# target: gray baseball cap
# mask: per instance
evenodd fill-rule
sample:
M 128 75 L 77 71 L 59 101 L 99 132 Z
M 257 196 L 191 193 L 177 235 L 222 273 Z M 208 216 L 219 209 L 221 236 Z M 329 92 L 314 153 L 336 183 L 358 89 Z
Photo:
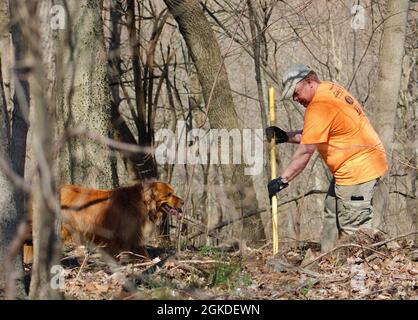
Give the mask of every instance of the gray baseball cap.
M 294 91 L 297 84 L 299 82 L 305 78 L 312 70 L 309 66 L 306 66 L 302 64 L 294 64 L 285 72 L 283 78 L 282 77 L 283 93 L 281 99 L 282 100 L 292 99 Z

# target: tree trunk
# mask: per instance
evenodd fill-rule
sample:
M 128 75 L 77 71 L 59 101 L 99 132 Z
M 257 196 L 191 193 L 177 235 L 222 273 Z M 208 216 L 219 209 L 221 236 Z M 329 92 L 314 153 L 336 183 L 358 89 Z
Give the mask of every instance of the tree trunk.
M 405 55 L 403 67 L 402 88 L 402 92 L 400 102 L 400 106 L 402 106 L 404 111 L 402 118 L 404 125 L 402 129 L 406 131 L 406 138 L 404 152 L 406 159 L 409 159 L 409 164 L 405 169 L 407 174 L 406 179 L 406 184 L 408 187 L 408 196 L 406 199 L 406 212 L 412 216 L 412 229 L 416 231 L 414 242 L 415 250 L 413 253 L 412 258 L 414 261 L 418 261 L 418 182 L 418 172 L 417 168 L 418 160 L 417 154 L 418 148 L 417 117 L 417 104 L 416 104 L 418 93 L 418 57 L 414 54 L 415 48 L 409 55 Z M 412 40 L 417 42 L 418 38 L 416 33 Z
M 10 149 L 13 169 L 22 177 L 24 176 L 27 138 L 28 128 L 29 104 L 29 95 L 28 69 L 25 63 L 25 57 L 27 57 L 27 43 L 23 40 L 21 26 L 18 24 L 21 19 L 19 12 L 19 6 L 23 5 L 22 0 L 9 1 L 10 14 L 12 22 L 11 29 L 12 42 L 14 49 L 14 76 L 13 74 L 14 84 L 13 105 L 12 120 L 11 143 Z M 24 212 L 24 195 L 23 191 L 17 190 L 16 195 L 16 206 L 18 212 Z
M 408 8 L 409 10 L 409 0 L 388 0 L 388 8 L 383 29 L 382 45 L 379 58 L 379 70 L 376 88 L 374 91 L 374 98 L 372 103 L 372 107 L 375 112 L 375 127 L 385 147 L 387 154 L 391 154 L 395 123 L 396 113 L 396 109 L 399 98 L 400 83 L 402 70 L 402 64 L 404 53 L 404 47 L 406 31 Z M 391 161 L 390 155 L 387 159 Z
M 51 6 L 51 0 L 44 0 L 37 3 L 29 0 L 25 0 L 26 10 L 22 10 L 22 14 L 27 12 L 28 16 L 23 16 L 25 22 L 23 30 L 24 39 L 29 43 L 28 50 L 28 62 L 31 66 L 30 79 L 31 89 L 31 101 L 33 105 L 31 119 L 31 156 L 34 166 L 34 176 L 32 182 L 32 229 L 34 256 L 29 296 L 32 299 L 56 299 L 60 297 L 59 289 L 63 286 L 60 262 L 60 242 L 56 230 L 60 230 L 59 215 L 59 202 L 56 188 L 55 169 L 56 160 L 53 150 L 54 138 L 55 113 L 53 101 L 53 78 L 50 57 L 52 53 L 52 32 L 48 18 Z M 49 59 L 50 64 L 46 64 Z
M 112 103 L 111 114 L 112 123 L 114 130 L 114 139 L 123 142 L 133 144 L 137 144 L 137 142 L 126 122 L 118 110 L 121 102 L 120 91 L 120 87 L 122 79 L 122 75 L 121 64 L 122 60 L 120 54 L 121 47 L 122 17 L 122 10 L 123 10 L 121 1 L 112 0 L 110 8 L 110 23 L 111 40 L 109 50 L 109 79 L 111 86 Z M 138 167 L 138 164 L 142 162 L 139 154 L 135 153 L 127 156 L 122 156 L 129 180 L 133 181 L 140 178 Z
M 5 285 L 9 277 L 14 277 L 14 274 L 9 274 L 10 270 L 4 270 L 6 259 L 7 258 L 12 260 L 15 267 L 13 271 L 16 273 L 18 278 L 17 285 L 15 292 L 18 298 L 22 298 L 26 296 L 23 280 L 24 271 L 23 267 L 21 251 L 15 256 L 7 256 L 13 254 L 9 251 L 13 238 L 15 237 L 20 218 L 22 212 L 18 212 L 16 208 L 16 203 L 14 200 L 14 189 L 12 185 L 6 177 L 4 173 L 0 171 L 0 252 L 0 297 L 6 286 Z M 2 64 L 0 56 L 0 156 L 9 162 L 9 145 L 8 120 L 9 122 L 4 95 L 4 90 L 1 69 Z
M 378 80 L 372 97 L 371 106 L 374 113 L 374 126 L 384 146 L 389 164 L 390 170 L 393 159 L 392 150 L 397 107 L 399 99 L 399 94 L 401 79 L 407 21 L 408 10 L 409 6 L 409 0 L 389 0 L 383 28 L 382 45 L 380 50 Z M 376 191 L 375 204 L 375 220 L 378 227 L 386 230 L 386 221 L 393 209 L 391 203 L 390 191 L 390 186 L 395 185 L 392 181 L 393 177 L 387 176 L 380 184 Z
M 261 40 L 262 35 L 258 26 L 257 15 L 254 8 L 251 0 L 247 0 L 247 4 L 249 11 L 249 21 L 251 33 L 252 41 L 252 46 L 254 58 L 255 78 L 257 86 L 258 97 L 263 128 L 267 128 L 267 116 L 265 100 L 266 97 L 264 93 L 262 80 L 261 63 Z
M 13 63 L 12 54 L 12 48 L 10 44 L 10 12 L 8 2 L 8 0 L 0 0 L 0 56 L 2 60 L 2 69 L 3 81 L 4 87 L 3 87 L 5 99 L 6 106 L 9 111 L 12 108 L 11 103 L 10 80 L 10 67 Z
M 153 137 L 152 133 L 150 129 L 153 129 L 150 117 L 152 108 L 148 110 L 148 124 L 146 120 L 146 96 L 152 106 L 152 89 L 148 94 L 145 92 L 148 88 L 148 81 L 142 79 L 150 76 L 149 84 L 149 88 L 152 88 L 153 77 L 142 71 L 140 63 L 140 41 L 137 32 L 135 18 L 137 14 L 134 0 L 127 0 L 127 22 L 129 37 L 129 43 L 130 49 L 134 83 L 135 99 L 137 115 L 136 123 L 138 131 L 138 137 L 139 145 L 145 147 L 150 147 Z M 139 153 L 135 162 L 139 172 L 141 179 L 156 178 L 158 175 L 156 162 L 152 154 L 143 153 Z
M 170 12 L 178 23 L 180 31 L 187 45 L 189 52 L 196 67 L 204 98 L 207 104 L 210 97 L 210 103 L 207 107 L 209 120 L 212 128 L 229 130 L 234 129 L 239 129 L 242 137 L 242 126 L 239 122 L 233 100 L 228 77 L 219 45 L 198 1 L 194 0 L 175 1 L 171 0 L 164 0 Z M 227 195 L 228 199 L 232 200 L 234 207 L 230 209 L 230 214 L 236 210 L 240 210 L 240 215 L 244 215 L 248 212 L 252 212 L 258 210 L 258 204 L 251 176 L 244 174 L 244 164 L 235 165 L 221 165 L 225 184 L 224 189 Z M 251 218 L 244 219 L 242 238 L 249 240 L 257 240 L 265 237 L 260 215 L 259 214 Z M 232 161 L 232 147 L 228 158 Z M 212 95 L 211 94 L 213 84 L 214 88 Z M 235 236 L 241 236 L 235 232 Z
M 68 16 L 67 27 L 63 30 L 59 30 L 59 39 L 57 47 L 57 89 L 58 136 L 64 133 L 65 129 L 80 126 L 106 137 L 112 136 L 111 119 L 111 97 L 107 73 L 108 62 L 104 43 L 103 28 L 103 22 L 101 16 L 102 0 L 65 1 Z M 111 156 L 109 148 L 83 136 L 67 139 L 61 151 L 60 160 L 61 177 L 64 182 L 99 188 L 111 188 L 115 186 L 116 176 L 115 158 Z

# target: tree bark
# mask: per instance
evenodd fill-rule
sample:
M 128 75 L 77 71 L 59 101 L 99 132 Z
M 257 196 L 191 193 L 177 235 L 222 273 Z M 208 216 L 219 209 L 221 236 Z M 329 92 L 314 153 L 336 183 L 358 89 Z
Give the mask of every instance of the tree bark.
M 214 84 L 214 88 L 208 108 L 208 116 L 211 127 L 218 129 L 238 129 L 242 132 L 242 127 L 239 121 L 233 100 L 228 77 L 219 45 L 198 1 L 194 0 L 177 1 L 173 0 L 164 0 L 170 12 L 178 23 L 180 31 L 185 41 L 197 71 L 202 88 L 204 98 L 207 104 Z M 238 208 L 241 216 L 249 212 L 257 211 L 258 204 L 251 176 L 244 174 L 244 164 L 235 165 L 221 165 L 224 179 L 224 190 L 235 207 L 230 209 L 230 214 Z M 257 240 L 265 237 L 260 215 L 259 214 L 251 218 L 244 219 L 242 235 L 235 233 L 235 236 L 241 237 L 246 240 Z M 228 158 L 232 161 L 232 147 Z
M 259 33 L 260 28 L 258 26 L 257 16 L 251 0 L 247 0 L 247 4 L 249 11 L 249 21 L 251 33 L 252 41 L 252 46 L 254 58 L 255 78 L 257 86 L 259 103 L 262 122 L 263 128 L 267 128 L 267 110 L 265 102 L 265 96 L 263 88 L 261 66 L 261 33 Z
M 62 280 L 62 274 L 55 276 L 53 266 L 60 272 L 60 242 L 56 230 L 60 230 L 59 207 L 60 209 L 56 185 L 56 159 L 53 151 L 54 139 L 55 111 L 53 101 L 54 84 L 53 67 L 46 62 L 51 62 L 52 46 L 52 31 L 48 20 L 50 9 L 52 4 L 51 0 L 44 0 L 37 3 L 29 0 L 25 0 L 24 4 L 27 9 L 21 12 L 29 14 L 23 18 L 25 22 L 23 31 L 24 39 L 29 43 L 28 50 L 28 62 L 31 67 L 30 75 L 32 112 L 31 119 L 31 154 L 34 167 L 34 176 L 32 182 L 32 230 L 34 255 L 29 295 L 30 299 L 56 299 L 60 297 L 59 288 L 63 283 L 54 281 L 54 276 Z
M 150 118 L 152 114 L 152 100 L 153 102 L 152 91 L 153 77 L 145 72 L 142 71 L 140 63 L 140 41 L 137 32 L 135 16 L 137 15 L 135 1 L 133 0 L 127 0 L 127 13 L 128 19 L 127 23 L 129 36 L 129 43 L 131 54 L 131 60 L 133 72 L 135 99 L 137 115 L 136 123 L 138 132 L 138 141 L 140 146 L 146 147 L 150 146 L 153 138 L 152 132 L 153 128 L 152 122 Z M 136 156 L 135 163 L 139 173 L 141 179 L 156 178 L 158 175 L 156 162 L 152 154 L 140 153 Z M 148 120 L 146 116 L 146 98 L 149 101 Z M 146 79 L 146 76 L 150 78 L 149 83 Z M 146 92 L 147 88 L 151 91 Z M 145 70 L 148 66 L 146 64 Z
M 18 213 L 14 199 L 15 194 L 13 186 L 6 177 L 4 173 L 0 171 L 0 251 L 0 297 L 6 286 L 5 285 L 9 277 L 14 277 L 14 275 L 8 273 L 4 270 L 6 257 L 11 254 L 9 251 L 12 241 L 15 236 L 21 215 Z M 9 154 L 10 150 L 9 145 L 9 139 L 8 127 L 9 120 L 6 105 L 4 98 L 4 90 L 1 69 L 2 65 L 0 56 L 0 156 L 7 160 L 9 163 Z M 23 278 L 24 272 L 22 256 L 20 251 L 17 256 L 6 258 L 14 261 L 15 270 L 13 270 L 18 276 L 16 289 L 15 291 L 17 298 L 22 298 L 26 296 Z
M 404 130 L 405 138 L 403 151 L 406 159 L 410 162 L 405 168 L 406 176 L 407 194 L 409 195 L 406 199 L 406 211 L 412 218 L 412 228 L 418 232 L 418 172 L 417 168 L 418 160 L 417 154 L 418 148 L 417 117 L 417 106 L 416 101 L 418 94 L 418 57 L 414 54 L 417 49 L 412 49 L 411 52 L 407 52 L 404 57 L 402 78 L 401 85 L 401 93 L 399 105 L 399 109 L 400 113 L 398 117 L 402 124 L 401 129 Z M 415 233 L 415 250 L 412 255 L 413 260 L 418 261 L 418 233 Z M 416 32 L 411 38 L 410 43 L 415 43 L 418 39 Z
M 109 80 L 111 85 L 112 103 L 111 113 L 112 123 L 114 130 L 114 139 L 123 142 L 133 144 L 138 144 L 138 143 L 128 125 L 120 113 L 119 108 L 121 100 L 120 93 L 120 89 L 122 78 L 121 64 L 122 60 L 120 54 L 121 49 L 122 17 L 122 5 L 121 1 L 111 0 L 110 15 L 110 23 L 111 40 L 109 50 Z M 122 156 L 129 180 L 133 181 L 140 179 L 139 166 L 143 161 L 141 155 L 137 153 L 126 156 Z
M 64 133 L 65 129 L 82 125 L 92 131 L 106 137 L 112 136 L 111 117 L 111 98 L 107 70 L 108 64 L 103 35 L 103 22 L 101 16 L 103 0 L 85 0 L 81 1 L 63 1 L 68 13 L 65 30 L 59 30 L 59 36 L 57 52 L 57 89 L 58 136 Z M 60 171 L 63 182 L 83 185 L 88 187 L 101 188 L 113 188 L 116 183 L 116 172 L 115 159 L 111 154 L 108 147 L 84 137 L 74 137 L 66 141 L 60 156 Z
M 402 70 L 402 64 L 404 53 L 404 48 L 409 4 L 409 0 L 389 0 L 387 12 L 383 29 L 382 45 L 379 58 L 379 70 L 377 84 L 374 93 L 374 98 L 372 103 L 372 107 L 375 112 L 375 127 L 385 147 L 387 153 L 389 154 L 392 147 L 396 114 L 396 109 L 399 98 L 400 83 Z M 390 156 L 387 160 L 391 161 Z
M 13 107 L 9 104 L 11 104 L 10 81 L 10 67 L 12 64 L 12 49 L 10 43 L 10 12 L 8 2 L 8 0 L 0 0 L 0 56 L 2 60 L 2 69 L 3 81 L 4 87 L 3 87 L 5 99 L 6 106 L 9 111 Z
M 382 43 L 379 56 L 379 67 L 377 83 L 372 96 L 371 107 L 375 115 L 372 120 L 375 128 L 385 148 L 387 158 L 389 165 L 389 169 L 391 169 L 393 160 L 393 141 L 397 107 L 399 99 L 399 95 L 402 71 L 402 64 L 404 53 L 404 48 L 409 4 L 409 0 L 388 0 L 387 7 L 383 29 Z M 393 180 L 394 178 L 389 175 L 381 181 L 376 191 L 375 202 L 375 224 L 380 228 L 386 229 L 386 221 L 393 209 L 391 204 L 390 187 L 394 185 Z
M 21 19 L 19 6 L 23 5 L 22 0 L 15 1 L 9 1 L 10 16 L 13 22 L 11 25 L 11 36 L 14 49 L 14 73 L 13 77 L 14 81 L 13 106 L 11 136 L 11 144 L 10 148 L 11 154 L 12 164 L 14 171 L 23 177 L 25 172 L 25 162 L 28 128 L 29 106 L 30 94 L 28 78 L 28 69 L 24 62 L 27 55 L 27 43 L 23 40 L 21 27 L 19 23 Z M 15 197 L 17 212 L 24 212 L 24 193 L 17 189 Z

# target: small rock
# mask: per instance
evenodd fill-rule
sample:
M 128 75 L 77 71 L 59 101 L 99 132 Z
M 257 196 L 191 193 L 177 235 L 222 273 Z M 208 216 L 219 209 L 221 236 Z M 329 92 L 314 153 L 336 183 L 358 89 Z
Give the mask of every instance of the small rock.
M 267 262 L 267 265 L 271 271 L 272 268 L 275 272 L 282 272 L 286 271 L 286 263 L 277 258 L 273 259 L 272 259 Z

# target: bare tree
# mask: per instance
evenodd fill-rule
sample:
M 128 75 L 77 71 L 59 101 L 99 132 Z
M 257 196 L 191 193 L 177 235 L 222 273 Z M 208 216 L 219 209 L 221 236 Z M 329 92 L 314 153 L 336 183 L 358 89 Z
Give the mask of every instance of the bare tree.
M 26 295 L 23 280 L 24 271 L 21 252 L 14 256 L 9 251 L 12 241 L 15 236 L 21 215 L 18 214 L 14 197 L 14 188 L 3 172 L 0 172 L 0 188 L 2 191 L 0 195 L 0 295 L 7 288 L 6 284 L 10 277 L 13 279 L 16 273 L 18 278 L 16 295 L 21 298 Z M 1 69 L 1 56 L 0 58 L 0 156 L 4 159 L 9 162 L 9 154 L 10 150 L 9 143 L 9 121 L 6 107 L 3 83 Z M 16 268 L 13 270 L 5 270 L 6 259 L 12 260 L 12 265 Z M 12 272 L 15 274 L 8 274 Z
M 393 147 L 396 113 L 399 97 L 402 69 L 409 2 L 408 0 L 403 0 L 399 1 L 389 0 L 387 3 L 387 8 L 383 23 L 383 31 L 382 42 L 379 57 L 379 68 L 376 86 L 372 95 L 371 107 L 374 113 L 374 125 L 385 148 L 390 169 L 394 169 L 394 158 Z M 396 184 L 393 171 L 392 175 L 388 175 L 380 184 L 376 193 L 375 205 L 376 209 L 376 223 L 379 228 L 388 230 L 388 218 L 395 209 L 390 203 L 395 203 L 389 193 Z
M 20 176 L 24 177 L 25 169 L 26 145 L 28 131 L 29 103 L 30 91 L 29 93 L 28 70 L 27 65 L 25 65 L 25 59 L 27 56 L 27 45 L 22 36 L 22 31 L 19 22 L 20 17 L 17 14 L 19 10 L 19 6 L 22 6 L 22 0 L 16 1 L 9 1 L 9 5 L 11 21 L 11 35 L 14 51 L 14 69 L 13 76 L 14 82 L 13 105 L 11 135 L 11 153 L 13 168 Z M 24 194 L 19 189 L 16 193 L 16 204 L 18 212 L 23 212 L 24 208 Z
M 10 69 L 12 58 L 12 52 L 10 44 L 10 12 L 9 7 L 8 0 L 1 0 L 0 3 L 0 55 L 2 59 L 2 68 L 4 88 L 2 89 L 5 91 L 6 105 L 9 111 L 11 109 L 10 102 L 11 101 L 10 94 Z
M 409 0 L 389 0 L 386 18 L 384 25 L 382 43 L 379 60 L 379 72 L 376 87 L 374 91 L 374 98 L 373 105 L 375 112 L 375 126 L 388 154 L 392 146 L 396 113 L 396 109 L 399 98 L 400 82 L 402 70 L 402 62 L 404 54 L 404 49 L 407 20 L 409 4 Z
M 51 33 L 48 17 L 52 3 L 48 0 L 36 2 L 23 0 L 18 9 L 23 38 L 28 45 L 28 55 L 27 62 L 30 67 L 29 79 L 32 89 L 31 102 L 33 106 L 31 120 L 32 133 L 31 138 L 31 152 L 34 168 L 31 193 L 32 228 L 34 255 L 29 295 L 30 299 L 55 299 L 59 297 L 59 282 L 53 287 L 54 266 L 60 267 L 60 242 L 55 229 L 59 230 L 59 204 L 56 186 L 55 168 L 57 160 L 53 152 L 54 136 L 55 113 L 52 95 L 53 85 L 44 79 L 49 79 L 48 71 L 50 68 L 43 66 L 50 53 L 45 47 L 50 45 Z
M 192 0 L 179 1 L 165 0 L 164 1 L 177 22 L 181 33 L 187 45 L 189 52 L 196 67 L 206 105 L 208 118 L 212 128 L 232 130 L 236 128 L 242 131 L 242 126 L 239 122 L 232 96 L 227 72 L 224 63 L 219 45 L 198 1 Z M 244 175 L 244 165 L 221 165 L 225 184 L 225 192 L 236 208 L 243 211 L 243 214 L 257 210 L 258 205 L 251 176 Z M 264 238 L 264 231 L 259 213 L 251 218 L 244 219 L 243 239 L 259 239 Z M 230 159 L 232 159 L 232 150 L 230 149 Z
M 101 15 L 103 0 L 89 1 L 63 1 L 67 12 L 67 27 L 63 30 L 59 30 L 56 52 L 56 57 L 63 57 L 57 61 L 56 99 L 58 119 L 58 137 L 65 132 L 66 128 L 82 126 L 103 136 L 107 137 L 112 135 L 111 118 L 111 97 L 108 79 L 107 68 L 108 64 L 103 35 L 103 23 Z M 73 137 L 66 141 L 60 157 L 60 170 L 63 181 L 92 187 L 107 188 L 115 186 L 116 182 L 115 160 L 112 156 L 109 149 L 87 138 Z
M 252 47 L 254 59 L 255 75 L 257 86 L 258 98 L 260 106 L 261 117 L 263 126 L 263 128 L 267 127 L 267 110 L 265 102 L 265 92 L 263 88 L 262 77 L 262 71 L 261 64 L 263 63 L 262 58 L 262 47 L 264 39 L 263 35 L 263 31 L 258 19 L 257 13 L 251 0 L 247 0 L 247 4 L 249 13 L 249 21 L 251 33 L 252 43 Z M 268 21 L 268 18 L 265 19 Z M 266 64 L 266 61 L 263 62 Z M 264 10 L 267 11 L 267 9 Z
M 126 143 L 137 144 L 136 140 L 133 134 L 125 120 L 121 114 L 119 108 L 121 104 L 120 88 L 123 80 L 122 77 L 122 60 L 120 52 L 121 51 L 122 35 L 121 37 L 123 23 L 122 19 L 123 15 L 123 11 L 122 2 L 117 0 L 112 0 L 110 3 L 110 8 L 109 12 L 110 18 L 110 40 L 108 57 L 109 55 L 109 80 L 112 98 L 112 105 L 111 112 L 112 124 L 114 128 L 114 139 Z M 140 178 L 139 169 L 136 164 L 141 163 L 141 159 L 137 153 L 122 157 L 123 159 L 128 176 L 130 180 L 135 180 Z

